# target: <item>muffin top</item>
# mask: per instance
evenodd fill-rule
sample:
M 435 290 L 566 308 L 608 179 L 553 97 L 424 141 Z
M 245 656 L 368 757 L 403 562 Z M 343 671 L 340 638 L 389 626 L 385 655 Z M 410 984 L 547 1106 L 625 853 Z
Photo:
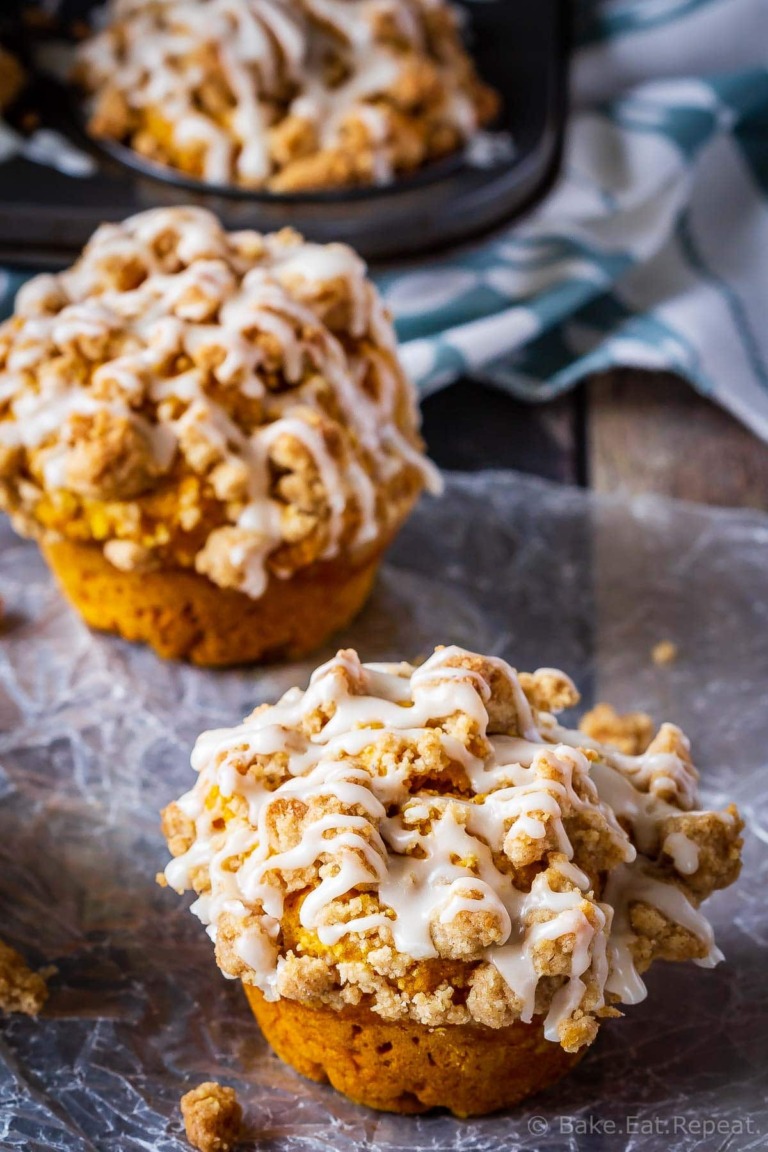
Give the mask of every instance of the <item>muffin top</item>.
M 697 776 L 683 732 L 664 723 L 642 754 L 627 755 L 557 723 L 554 713 L 579 701 L 574 685 L 553 668 L 519 674 L 502 660 L 451 647 L 437 650 L 422 666 L 362 664 L 354 651 L 343 651 L 315 672 L 306 691 L 293 688 L 274 706 L 260 706 L 238 727 L 203 734 L 191 758 L 199 776 L 194 788 L 164 812 L 164 829 L 174 858 L 163 875 L 171 888 L 198 893 L 192 911 L 207 925 L 222 972 L 259 988 L 265 996 L 333 1006 L 366 1004 L 386 1019 L 411 1018 L 429 1026 L 474 1022 L 494 1029 L 543 1015 L 545 1036 L 572 1052 L 595 1038 L 600 1018 L 616 1014 L 615 1003 L 634 1003 L 646 996 L 641 974 L 657 958 L 714 965 L 721 957 L 699 903 L 738 876 L 741 822 L 734 806 L 720 813 L 697 810 Z
M 409 169 L 457 147 L 496 112 L 496 97 L 479 80 L 459 38 L 457 10 L 443 0 L 114 0 L 108 7 L 107 26 L 81 48 L 75 79 L 91 95 L 89 129 L 95 136 L 123 141 L 151 160 L 171 165 L 210 183 L 266 186 L 280 192 L 363 183 L 386 183 L 397 171 Z
M 414 393 L 399 364 L 393 327 L 361 260 L 346 245 L 311 245 L 294 233 L 225 232 L 213 215 L 199 208 L 156 209 L 98 229 L 74 267 L 58 275 L 41 275 L 22 287 L 14 316 L 0 327 L 0 502 L 21 532 L 43 538 L 97 543 L 115 566 L 125 569 L 160 566 L 194 568 L 217 584 L 260 597 L 271 574 L 284 578 L 314 562 L 382 546 L 435 471 L 423 458 Z

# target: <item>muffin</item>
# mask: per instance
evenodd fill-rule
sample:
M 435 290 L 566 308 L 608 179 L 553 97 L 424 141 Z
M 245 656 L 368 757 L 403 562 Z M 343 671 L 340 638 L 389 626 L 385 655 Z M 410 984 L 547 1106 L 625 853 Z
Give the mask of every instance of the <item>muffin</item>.
M 111 0 L 105 27 L 81 48 L 74 78 L 88 96 L 88 128 L 93 137 L 125 143 L 144 157 L 205 182 L 289 192 L 385 183 L 457 148 L 497 114 L 497 96 L 480 81 L 460 39 L 458 10 L 444 0 L 203 0 Z
M 199 775 L 194 788 L 162 814 L 172 859 L 160 881 L 198 896 L 191 909 L 206 926 L 224 976 L 239 979 L 266 1038 L 281 1058 L 312 1080 L 329 1082 L 354 1101 L 380 1109 L 414 1114 L 440 1105 L 463 1117 L 508 1107 L 550 1084 L 576 1064 L 596 1037 L 602 1021 L 646 997 L 642 974 L 657 958 L 713 966 L 722 958 L 699 903 L 738 876 L 741 821 L 734 806 L 720 813 L 697 810 L 696 770 L 683 732 L 664 723 L 643 753 L 630 756 L 558 724 L 555 714 L 579 700 L 572 682 L 555 669 L 519 674 L 502 660 L 451 647 L 438 649 L 424 664 L 361 664 L 355 651 L 343 651 L 315 672 L 306 691 L 293 688 L 274 706 L 261 705 L 238 727 L 203 734 L 191 759 Z
M 426 483 L 437 486 L 437 475 L 423 455 L 414 393 L 399 364 L 392 325 L 360 259 L 344 245 L 314 246 L 288 230 L 268 237 L 252 232 L 225 233 L 213 215 L 196 207 L 153 210 L 97 231 L 71 270 L 32 279 L 17 296 L 15 315 L 0 328 L 0 502 L 19 531 L 37 539 L 64 592 L 89 625 L 151 644 L 159 654 L 213 666 L 307 653 L 355 615 L 369 592 L 380 557 Z

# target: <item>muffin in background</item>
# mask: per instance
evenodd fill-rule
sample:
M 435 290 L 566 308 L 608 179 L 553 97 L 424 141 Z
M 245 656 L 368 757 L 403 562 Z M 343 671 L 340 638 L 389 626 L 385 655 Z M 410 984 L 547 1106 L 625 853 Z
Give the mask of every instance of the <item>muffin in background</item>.
M 93 137 L 126 143 L 143 157 L 209 183 L 292 192 L 386 183 L 460 147 L 497 114 L 498 97 L 481 82 L 461 41 L 459 10 L 443 0 L 111 0 L 105 27 L 81 48 L 74 80 L 88 95 L 88 128 Z
M 60 274 L 39 276 L 21 288 L 13 317 L 0 327 L 0 502 L 19 531 L 38 540 L 66 595 L 90 625 L 151 644 L 160 655 L 213 665 L 299 655 L 313 649 L 360 610 L 371 586 L 380 558 L 426 483 L 437 485 L 436 473 L 423 454 L 414 393 L 400 366 L 392 325 L 362 261 L 344 245 L 314 246 L 288 230 L 268 237 L 249 232 L 226 233 L 212 214 L 197 208 L 157 209 L 98 229 L 73 268 Z
M 739 874 L 742 821 L 733 805 L 721 812 L 697 810 L 697 774 L 684 733 L 664 723 L 641 754 L 628 755 L 558 724 L 554 714 L 577 703 L 579 695 L 566 675 L 550 668 L 519 674 L 502 660 L 451 647 L 437 650 L 422 666 L 362 664 L 354 651 L 343 651 L 315 671 L 306 692 L 293 687 L 275 706 L 261 705 L 238 727 L 204 733 L 191 758 L 199 777 L 192 790 L 163 812 L 164 829 L 173 858 L 163 878 L 177 892 L 195 891 L 193 909 L 214 942 L 217 964 L 227 977 L 240 979 L 262 1031 L 279 1056 L 307 1077 L 332 1084 L 356 1102 L 384 1110 L 414 1114 L 440 1105 L 463 1117 L 509 1107 L 555 1081 L 584 1055 L 604 1020 L 646 997 L 642 974 L 658 958 L 710 967 L 722 958 L 699 905 L 713 890 L 729 886 Z

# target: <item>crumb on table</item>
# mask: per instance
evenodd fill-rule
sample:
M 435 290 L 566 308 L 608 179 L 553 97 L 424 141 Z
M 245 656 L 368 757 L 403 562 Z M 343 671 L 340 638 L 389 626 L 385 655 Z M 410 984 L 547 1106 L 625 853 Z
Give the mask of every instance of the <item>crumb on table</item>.
M 182 1096 L 180 1106 L 187 1138 L 192 1146 L 202 1152 L 229 1152 L 239 1140 L 242 1122 L 242 1109 L 232 1088 L 213 1082 L 205 1082 Z
M 651 653 L 654 664 L 662 666 L 674 663 L 678 656 L 678 648 L 676 644 L 667 639 L 659 642 L 653 648 Z
M 653 720 L 648 714 L 641 712 L 619 713 L 609 704 L 601 702 L 583 716 L 579 725 L 580 730 L 594 740 L 617 748 L 626 755 L 641 755 L 648 746 L 653 736 Z
M 0 1013 L 21 1013 L 32 1016 L 38 1015 L 45 1004 L 48 994 L 46 979 L 55 970 L 50 968 L 37 972 L 31 970 L 22 956 L 12 947 L 0 940 Z

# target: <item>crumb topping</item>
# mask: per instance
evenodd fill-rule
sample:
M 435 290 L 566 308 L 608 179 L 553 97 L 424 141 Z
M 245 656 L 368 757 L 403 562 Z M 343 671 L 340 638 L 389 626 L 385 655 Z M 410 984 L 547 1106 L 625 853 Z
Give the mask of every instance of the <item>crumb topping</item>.
M 194 568 L 219 585 L 260 597 L 271 574 L 283 578 L 314 562 L 374 547 L 391 534 L 425 484 L 436 485 L 436 474 L 423 457 L 414 393 L 399 364 L 392 325 L 360 259 L 343 244 L 307 244 L 296 234 L 226 233 L 213 215 L 197 207 L 153 210 L 98 229 L 75 265 L 65 273 L 36 277 L 20 290 L 14 316 L 0 327 L 0 501 L 20 531 L 37 537 L 97 543 L 115 567 L 132 570 L 162 566 Z
M 180 1106 L 188 1142 L 200 1152 L 230 1152 L 240 1140 L 242 1121 L 242 1109 L 232 1088 L 213 1082 L 206 1082 L 182 1096 Z
M 594 708 L 583 715 L 579 724 L 579 729 L 593 739 L 603 744 L 611 745 L 627 755 L 639 755 L 647 749 L 653 737 L 653 720 L 647 713 L 635 712 L 620 714 L 608 703 L 600 702 Z
M 521 677 L 503 661 L 453 647 L 437 650 L 422 666 L 361 664 L 354 651 L 343 651 L 313 674 L 308 690 L 291 689 L 275 706 L 261 706 L 238 727 L 202 734 L 191 760 L 199 775 L 194 788 L 164 812 L 164 829 L 174 858 L 164 873 L 171 888 L 198 893 L 192 909 L 207 927 L 223 974 L 257 986 L 269 1000 L 284 997 L 337 1007 L 365 1003 L 387 1020 L 409 1017 L 431 1026 L 472 1021 L 495 1028 L 542 1015 L 546 1037 L 571 1051 L 591 1042 L 602 1018 L 646 995 L 641 974 L 656 957 L 714 964 L 721 958 L 698 903 L 714 889 L 730 884 L 738 874 L 741 822 L 734 807 L 720 813 L 697 811 L 696 774 L 684 734 L 665 723 L 643 754 L 629 755 L 558 725 L 553 712 L 579 699 L 571 680 L 550 668 Z
M 651 652 L 653 663 L 660 667 L 674 663 L 678 657 L 678 648 L 676 644 L 670 640 L 666 639 L 659 642 L 653 647 Z
M 459 146 L 496 113 L 497 97 L 479 80 L 460 40 L 458 10 L 444 0 L 205 0 L 111 0 L 106 27 L 80 48 L 76 79 L 91 96 L 89 129 L 95 136 L 126 142 L 147 158 L 216 184 L 234 183 L 286 192 L 354 184 L 387 183 L 397 172 L 410 170 Z
M 47 968 L 37 972 L 31 970 L 20 953 L 0 939 L 0 1013 L 20 1013 L 32 1016 L 39 1015 L 48 997 L 47 978 L 54 973 L 54 968 Z

